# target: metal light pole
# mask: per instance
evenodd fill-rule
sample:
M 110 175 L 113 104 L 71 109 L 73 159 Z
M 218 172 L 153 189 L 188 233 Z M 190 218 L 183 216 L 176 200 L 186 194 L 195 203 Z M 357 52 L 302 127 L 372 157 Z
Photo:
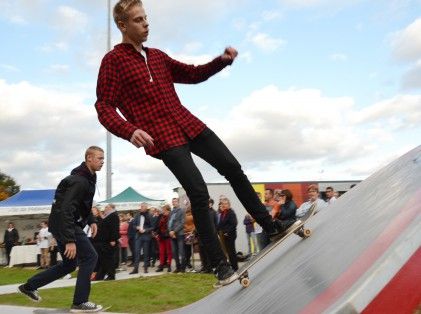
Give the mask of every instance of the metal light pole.
M 106 137 L 106 199 L 110 198 L 112 194 L 112 152 L 111 133 L 107 130 Z M 111 0 L 107 0 L 108 21 L 107 22 L 107 51 L 111 51 Z

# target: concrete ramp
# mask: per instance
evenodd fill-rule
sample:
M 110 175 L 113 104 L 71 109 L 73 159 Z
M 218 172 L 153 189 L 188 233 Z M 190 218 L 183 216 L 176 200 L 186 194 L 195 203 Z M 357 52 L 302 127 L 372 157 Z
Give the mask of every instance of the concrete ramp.
M 313 235 L 305 240 L 293 235 L 250 270 L 251 286 L 243 289 L 237 282 L 217 290 L 207 297 L 175 312 L 186 313 L 348 313 L 413 313 L 421 301 L 421 211 L 421 145 L 374 174 L 339 198 L 337 202 L 316 215 L 307 225 L 313 231 Z

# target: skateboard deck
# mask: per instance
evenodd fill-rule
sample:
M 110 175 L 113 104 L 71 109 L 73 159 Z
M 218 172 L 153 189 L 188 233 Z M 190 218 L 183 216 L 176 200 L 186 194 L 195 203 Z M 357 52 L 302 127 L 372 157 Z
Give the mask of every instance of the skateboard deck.
M 37 309 L 33 310 L 33 313 L 36 314 L 64 314 L 73 313 L 68 309 L 59 309 L 43 308 L 39 308 L 41 309 Z M 113 306 L 104 306 L 101 310 L 93 312 L 91 313 L 106 313 L 104 312 L 108 310 Z
M 311 236 L 311 230 L 304 227 L 304 224 L 315 214 L 316 210 L 316 203 L 314 203 L 303 217 L 301 217 L 283 233 L 270 240 L 273 241 L 268 245 L 248 262 L 241 267 L 237 272 L 240 283 L 243 287 L 248 287 L 250 284 L 250 280 L 248 274 L 248 270 L 258 262 L 290 236 L 290 235 L 295 234 L 305 239 Z

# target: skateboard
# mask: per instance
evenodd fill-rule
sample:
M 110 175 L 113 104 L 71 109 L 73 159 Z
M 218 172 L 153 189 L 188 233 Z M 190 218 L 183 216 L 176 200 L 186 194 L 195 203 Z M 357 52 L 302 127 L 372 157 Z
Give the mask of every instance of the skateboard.
M 33 313 L 36 314 L 64 314 L 73 313 L 68 309 L 58 309 L 44 308 L 40 308 L 42 309 L 37 309 L 33 310 Z M 92 312 L 90 313 L 104 313 L 113 306 L 107 306 L 105 307 L 104 307 L 100 310 Z
M 303 217 L 301 217 L 296 221 L 287 229 L 282 233 L 274 238 L 271 239 L 272 242 L 261 251 L 248 262 L 241 267 L 237 272 L 239 281 L 241 285 L 245 288 L 249 286 L 251 282 L 248 275 L 248 270 L 290 236 L 290 235 L 295 234 L 305 239 L 311 236 L 312 231 L 304 226 L 307 221 L 316 213 L 316 203 L 314 203 Z

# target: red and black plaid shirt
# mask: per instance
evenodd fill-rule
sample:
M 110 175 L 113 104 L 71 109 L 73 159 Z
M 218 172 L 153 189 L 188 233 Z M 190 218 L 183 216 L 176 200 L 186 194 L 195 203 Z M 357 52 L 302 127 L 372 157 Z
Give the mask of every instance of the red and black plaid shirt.
M 170 148 L 182 145 L 187 143 L 187 138 L 196 138 L 207 126 L 182 105 L 175 91 L 174 83 L 185 83 L 192 84 L 204 81 L 231 63 L 219 57 L 206 64 L 198 66 L 189 65 L 176 61 L 160 50 L 151 48 L 144 48 L 147 56 L 147 65 L 143 56 L 130 44 L 119 44 L 103 58 L 99 72 L 97 86 L 97 100 L 95 105 L 99 120 L 110 132 L 129 141 L 135 129 L 142 129 L 154 138 L 154 147 L 145 147 L 146 154 L 155 155 Z M 123 119 L 117 112 L 117 107 L 124 117 Z

